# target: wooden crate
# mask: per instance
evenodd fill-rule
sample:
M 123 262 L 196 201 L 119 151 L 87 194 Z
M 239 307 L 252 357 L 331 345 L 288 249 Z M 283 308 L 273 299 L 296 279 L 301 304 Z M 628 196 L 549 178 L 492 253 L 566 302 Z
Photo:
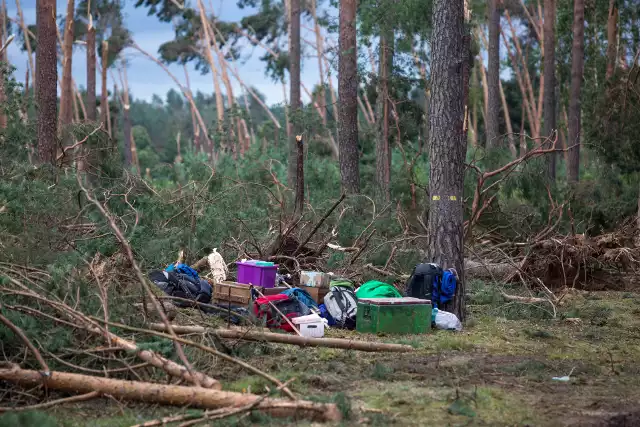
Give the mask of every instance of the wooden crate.
M 234 305 L 248 306 L 251 300 L 250 286 L 249 285 L 232 282 L 223 282 L 219 283 L 216 283 L 214 287 L 213 299 L 215 303 L 230 303 Z M 263 287 L 254 286 L 258 291 L 263 292 Z
M 214 302 L 220 304 L 230 303 L 234 305 L 248 306 L 251 300 L 250 286 L 249 285 L 226 281 L 217 284 L 214 286 L 213 299 Z M 254 286 L 258 291 L 262 292 L 265 296 L 278 294 L 287 289 L 286 287 L 263 288 L 259 286 Z

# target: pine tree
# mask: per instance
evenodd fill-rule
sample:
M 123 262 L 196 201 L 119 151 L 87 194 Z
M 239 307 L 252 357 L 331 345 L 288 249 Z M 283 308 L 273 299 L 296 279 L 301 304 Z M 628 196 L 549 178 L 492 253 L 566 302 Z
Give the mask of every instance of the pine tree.
M 571 83 L 569 105 L 568 139 L 569 153 L 568 178 L 569 182 L 575 182 L 579 181 L 580 159 L 581 117 L 581 93 L 584 68 L 584 0 L 574 0 L 573 35 L 572 54 L 571 77 Z
M 360 193 L 359 164 L 357 109 L 357 93 L 358 89 L 356 20 L 357 0 L 341 0 L 339 8 L 339 86 L 338 90 L 340 107 L 339 112 L 339 157 L 342 187 L 346 193 Z
M 429 193 L 430 205 L 428 223 L 428 260 L 436 262 L 445 268 L 455 268 L 459 277 L 456 295 L 450 309 L 462 320 L 465 314 L 464 297 L 465 293 L 463 259 L 463 215 L 464 163 L 466 152 L 466 144 L 464 127 L 464 113 L 465 73 L 465 61 L 468 61 L 468 54 L 465 21 L 465 0 L 434 0 L 431 72 L 431 81 L 429 150 L 430 166 Z
M 489 16 L 488 65 L 487 77 L 488 83 L 488 105 L 486 129 L 486 147 L 491 148 L 499 145 L 499 131 L 500 95 L 500 14 L 498 2 L 501 0 L 489 0 L 489 6 L 488 10 Z
M 556 86 L 555 67 L 555 30 L 556 8 L 555 0 L 544 0 L 544 21 L 543 25 L 544 51 L 544 72 L 543 117 L 544 124 L 543 135 L 546 138 L 554 138 L 553 132 L 556 131 L 556 107 L 555 90 Z M 551 180 L 555 180 L 556 176 L 556 156 L 553 152 L 548 158 L 548 175 Z
M 36 13 L 38 44 L 36 51 L 36 99 L 38 111 L 38 118 L 37 131 L 38 141 L 37 145 L 39 162 L 55 164 L 57 148 L 57 81 L 58 77 L 56 51 L 57 53 L 56 14 L 56 0 L 39 0 L 37 4 Z

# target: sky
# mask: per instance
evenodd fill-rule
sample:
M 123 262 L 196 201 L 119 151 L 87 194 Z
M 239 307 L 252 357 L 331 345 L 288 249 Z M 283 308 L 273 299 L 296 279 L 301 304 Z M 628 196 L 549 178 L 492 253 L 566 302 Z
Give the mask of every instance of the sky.
M 159 66 L 132 49 L 126 49 L 124 55 L 128 64 L 127 71 L 130 91 L 136 99 L 151 100 L 154 93 L 164 99 L 167 92 L 172 88 L 179 90 L 178 86 L 172 80 Z M 172 39 L 174 35 L 172 24 L 161 22 L 154 16 L 147 16 L 147 8 L 134 8 L 135 0 L 126 0 L 124 9 L 126 25 L 132 33 L 134 41 L 146 51 L 158 57 L 157 51 L 161 44 Z M 268 105 L 282 103 L 284 95 L 281 84 L 273 82 L 265 73 L 264 63 L 258 59 L 264 54 L 263 48 L 250 46 L 243 50 L 242 60 L 238 62 L 239 74 L 246 84 L 253 87 L 266 96 Z M 315 49 L 303 43 L 303 49 L 307 54 L 302 66 L 301 77 L 303 82 L 310 91 L 319 81 L 319 74 Z M 245 15 L 253 13 L 251 9 L 241 9 L 237 7 L 236 0 L 210 0 L 215 12 L 222 21 L 238 21 Z M 213 80 L 211 74 L 202 75 L 192 64 L 187 65 L 192 92 L 200 91 L 206 94 L 213 94 Z M 21 52 L 15 40 L 7 49 L 9 62 L 16 67 L 15 77 L 22 82 L 29 64 L 26 52 Z M 78 86 L 84 87 L 86 80 L 86 52 L 83 46 L 75 45 L 72 64 L 74 78 Z M 36 0 L 20 0 L 26 25 L 36 24 Z M 182 65 L 171 65 L 169 68 L 184 86 L 186 80 Z M 13 19 L 18 16 L 15 0 L 7 0 L 8 16 Z M 66 10 L 66 0 L 57 0 L 57 15 L 62 16 Z M 241 96 L 241 86 L 230 73 L 235 97 Z M 313 33 L 303 28 L 301 32 L 303 40 L 316 41 Z M 303 102 L 308 103 L 309 99 L 303 90 Z M 113 88 L 113 80 L 109 74 L 109 87 Z M 98 71 L 98 83 L 100 78 Z

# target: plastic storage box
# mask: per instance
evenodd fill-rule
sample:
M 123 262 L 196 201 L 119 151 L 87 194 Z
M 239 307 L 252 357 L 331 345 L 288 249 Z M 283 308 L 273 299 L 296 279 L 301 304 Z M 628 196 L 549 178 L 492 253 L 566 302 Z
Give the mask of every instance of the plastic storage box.
M 298 328 L 302 336 L 312 338 L 320 338 L 324 336 L 324 322 L 321 317 L 314 313 L 314 314 L 304 316 L 300 316 L 292 319 L 292 321 Z
M 359 299 L 358 304 L 356 326 L 357 331 L 363 333 L 413 334 L 421 334 L 428 333 L 431 328 L 431 314 L 432 308 L 430 300 L 419 299 L 408 297 L 402 298 L 393 298 Z
M 279 266 L 269 262 L 251 260 L 249 261 L 245 261 L 237 262 L 238 270 L 238 282 L 244 284 L 250 284 L 267 288 L 271 288 L 275 287 L 276 281 L 276 276 L 278 267 Z

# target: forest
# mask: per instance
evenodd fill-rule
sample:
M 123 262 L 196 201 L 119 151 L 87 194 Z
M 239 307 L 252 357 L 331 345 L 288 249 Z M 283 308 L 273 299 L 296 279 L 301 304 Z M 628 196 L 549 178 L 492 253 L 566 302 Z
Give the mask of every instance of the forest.
M 0 426 L 374 425 L 619 426 L 640 425 L 640 148 L 640 3 L 636 0 L 223 0 L 32 0 L 1 1 L 0 11 Z M 277 270 L 276 283 L 300 289 L 311 271 L 331 281 L 327 296 L 351 285 L 358 308 L 358 326 L 328 322 L 322 338 L 308 338 L 278 309 L 266 290 L 240 278 L 247 259 Z M 451 315 L 461 327 L 436 329 L 434 320 L 424 333 L 362 332 L 358 291 L 373 281 L 407 297 L 421 266 L 436 265 L 440 274 L 426 295 L 431 298 L 447 276 L 456 285 L 449 298 L 429 302 L 429 313 Z M 209 297 L 173 296 L 158 283 L 184 267 L 207 284 Z M 158 51 L 148 51 L 127 15 L 129 10 L 144 11 L 146 20 L 171 26 L 172 38 L 158 41 Z M 172 88 L 145 98 L 135 82 L 131 57 L 166 75 Z M 249 75 L 250 63 L 257 63 L 270 92 L 262 93 Z M 11 48 L 27 59 L 25 76 L 10 59 Z M 242 307 L 232 307 L 232 288 L 250 294 Z M 278 313 L 261 319 L 257 301 L 265 300 Z M 332 308 L 326 295 L 310 313 Z M 207 78 L 208 86 L 194 85 L 196 74 Z M 31 23 L 26 9 L 36 9 Z

